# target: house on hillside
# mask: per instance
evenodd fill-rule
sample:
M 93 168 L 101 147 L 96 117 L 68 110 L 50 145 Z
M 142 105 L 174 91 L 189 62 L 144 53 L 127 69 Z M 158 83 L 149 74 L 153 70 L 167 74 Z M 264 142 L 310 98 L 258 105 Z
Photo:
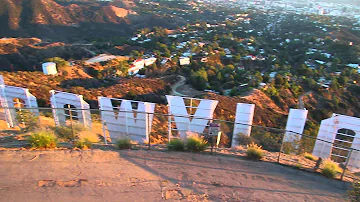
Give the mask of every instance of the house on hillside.
M 130 75 L 134 75 L 138 73 L 140 69 L 144 68 L 145 62 L 145 60 L 140 58 L 140 59 L 135 60 L 133 63 L 134 64 L 131 64 L 129 69 L 128 70 L 128 74 Z
M 348 64 L 347 67 L 349 67 L 357 69 L 359 68 L 359 64 Z
M 278 72 L 272 72 L 269 74 L 270 80 L 271 82 L 275 77 L 277 73 Z
M 316 62 L 321 65 L 327 64 L 326 63 L 326 62 L 319 60 L 315 60 L 315 62 Z
M 85 64 L 91 64 L 101 62 L 103 62 L 115 59 L 117 58 L 117 56 L 105 54 L 101 54 L 97 56 L 89 59 L 86 62 L 85 60 Z
M 157 59 L 158 58 L 152 57 L 150 58 L 148 58 L 144 60 L 144 62 L 145 66 L 149 66 L 155 63 Z
M 190 63 L 190 58 L 188 57 L 180 57 L 179 60 L 179 62 L 181 66 L 185 65 L 189 65 Z
M 169 59 L 168 58 L 164 58 L 163 60 L 162 58 L 161 65 L 165 65 L 168 61 Z

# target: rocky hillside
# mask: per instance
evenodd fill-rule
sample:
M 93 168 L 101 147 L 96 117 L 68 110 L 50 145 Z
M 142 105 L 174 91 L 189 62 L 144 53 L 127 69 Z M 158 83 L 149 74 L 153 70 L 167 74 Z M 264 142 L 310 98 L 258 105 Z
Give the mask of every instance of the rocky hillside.
M 132 1 L 119 1 L 109 2 L 87 1 L 74 1 L 68 2 L 61 0 L 2 0 L 0 3 L 0 23 L 2 30 L 0 33 L 0 37 L 36 37 L 44 39 L 65 40 L 76 41 L 86 37 L 100 37 L 128 35 L 137 29 L 145 26 L 160 25 L 164 26 L 171 25 L 167 21 L 156 16 L 139 16 L 134 10 L 136 4 Z

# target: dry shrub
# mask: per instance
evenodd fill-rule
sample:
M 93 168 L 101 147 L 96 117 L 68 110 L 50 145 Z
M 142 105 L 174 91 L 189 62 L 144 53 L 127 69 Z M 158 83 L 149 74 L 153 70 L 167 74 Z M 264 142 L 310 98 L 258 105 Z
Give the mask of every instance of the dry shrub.
M 57 140 L 55 136 L 52 132 L 48 131 L 40 131 L 35 133 L 34 133 L 30 136 L 29 136 L 28 140 L 31 145 L 32 148 L 43 149 L 50 149 L 55 148 L 57 144 Z
M 336 177 L 340 172 L 341 174 L 341 169 L 336 162 L 334 162 L 329 159 L 328 159 L 323 162 L 322 167 L 321 173 L 326 177 L 328 178 L 332 178 Z
M 201 137 L 196 134 L 193 134 L 189 136 L 186 141 L 185 147 L 187 151 L 196 152 L 200 152 L 205 150 L 207 146 L 207 142 L 205 141 L 203 137 Z
M 356 202 L 360 201 L 360 181 L 357 181 L 352 184 L 352 189 L 348 191 L 348 194 L 351 201 Z
M 40 128 L 40 126 L 39 117 L 35 115 L 35 114 L 28 110 L 22 110 L 16 112 L 16 118 L 20 125 L 20 123 L 22 123 L 24 124 L 24 128 L 20 129 L 24 132 L 28 132 L 33 131 Z
M 131 149 L 132 147 L 132 143 L 130 139 L 126 137 L 124 138 L 119 139 L 116 141 L 116 145 L 117 149 L 122 150 L 127 149 Z
M 78 138 L 79 140 L 79 133 L 85 130 L 85 127 L 82 125 L 78 124 L 74 124 L 71 126 L 57 126 L 53 128 L 54 131 L 58 138 L 62 139 L 62 140 L 70 142 L 75 142 Z
M 89 139 L 85 138 L 81 138 L 83 139 L 76 140 L 74 143 L 74 145 L 76 148 L 83 149 L 90 149 L 92 145 L 92 143 Z
M 179 139 L 172 139 L 167 145 L 168 150 L 175 151 L 184 151 L 185 149 L 185 144 L 183 140 Z
M 236 138 L 235 138 L 239 145 L 244 145 L 244 146 L 248 145 L 252 143 L 257 143 L 257 139 L 256 141 L 253 137 L 245 135 L 245 134 L 240 133 L 238 134 L 237 134 Z
M 258 144 L 252 143 L 248 145 L 247 146 L 247 150 L 246 152 L 247 158 L 254 160 L 259 160 L 263 158 L 264 154 L 264 152 L 261 146 L 256 145 Z
M 305 154 L 304 152 L 304 158 L 314 161 L 317 161 L 318 158 L 311 154 L 306 152 Z

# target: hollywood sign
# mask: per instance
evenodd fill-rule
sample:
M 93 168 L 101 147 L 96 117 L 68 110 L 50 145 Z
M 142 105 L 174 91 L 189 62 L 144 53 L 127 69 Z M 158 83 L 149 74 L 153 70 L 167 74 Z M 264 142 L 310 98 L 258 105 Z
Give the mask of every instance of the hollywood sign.
M 126 137 L 138 142 L 145 141 L 149 141 L 150 134 L 154 117 L 155 103 L 100 97 L 98 99 L 104 133 L 107 131 L 111 139 Z M 190 132 L 198 133 L 202 134 L 212 121 L 214 111 L 218 103 L 217 100 L 198 99 L 167 95 L 169 114 L 168 118 L 169 138 L 177 137 L 185 139 Z M 360 119 L 358 118 L 335 114 L 331 117 L 322 121 L 320 127 L 313 151 L 313 155 L 323 158 L 328 158 L 336 156 L 344 160 L 349 152 L 345 148 L 341 153 L 334 154 L 334 149 L 339 150 L 339 147 L 333 145 L 332 143 L 345 145 L 354 149 L 360 149 Z M 77 118 L 78 122 L 90 128 L 92 123 L 89 105 L 83 99 L 81 95 L 74 94 L 56 91 L 50 91 L 51 95 L 50 99 L 53 110 L 53 115 L 56 125 L 65 125 L 68 114 L 65 113 L 65 108 L 71 106 L 71 111 L 75 113 Z M 15 107 L 17 107 L 15 99 L 23 100 L 22 104 L 22 108 L 27 108 L 36 115 L 39 115 L 36 99 L 29 91 L 28 89 L 4 85 L 2 78 L 0 78 L 0 102 L 5 114 L 3 118 L 7 123 L 9 127 L 13 127 L 17 124 Z M 235 136 L 240 133 L 250 137 L 255 107 L 255 104 L 238 103 L 236 109 L 235 122 L 233 132 L 232 147 L 238 145 Z M 304 109 L 290 109 L 286 126 L 286 130 L 284 138 L 284 142 L 292 142 L 300 140 L 306 122 L 308 111 Z M 360 152 L 353 150 L 349 159 L 348 165 L 351 170 L 356 170 L 360 169 Z M 196 100 L 200 103 L 196 106 L 193 106 L 185 100 Z M 193 114 L 188 114 L 188 109 L 192 110 Z

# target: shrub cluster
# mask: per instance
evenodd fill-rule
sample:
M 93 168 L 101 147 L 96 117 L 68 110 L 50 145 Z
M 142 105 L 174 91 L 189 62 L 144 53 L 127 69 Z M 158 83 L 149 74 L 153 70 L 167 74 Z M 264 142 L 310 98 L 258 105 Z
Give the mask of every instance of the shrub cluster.
M 177 151 L 184 151 L 197 152 L 201 152 L 205 150 L 208 144 L 207 143 L 205 139 L 196 135 L 192 135 L 184 141 L 185 140 L 179 139 L 173 139 L 169 142 L 167 146 L 168 150 Z
M 55 136 L 52 132 L 48 131 L 40 131 L 35 133 L 34 133 L 30 136 L 29 136 L 28 140 L 31 145 L 32 148 L 43 149 L 50 149 L 55 148 L 57 144 L 57 140 Z
M 80 138 L 78 136 L 80 132 L 85 130 L 85 127 L 79 124 L 73 124 L 73 126 L 58 126 L 53 128 L 54 131 L 58 138 L 59 138 L 65 141 L 73 142 L 78 141 L 76 140 Z
M 130 139 L 128 138 L 122 138 L 116 141 L 116 145 L 117 149 L 122 150 L 126 149 L 130 149 L 132 148 L 132 144 Z
M 247 158 L 254 160 L 259 160 L 263 158 L 264 154 L 264 152 L 261 146 L 256 145 L 258 144 L 252 143 L 248 145 L 247 144 L 247 149 L 246 154 Z
M 322 165 L 322 169 L 321 172 L 325 177 L 329 178 L 333 178 L 337 176 L 337 174 L 341 172 L 341 168 L 338 165 L 338 164 L 330 160 L 325 160 Z
M 85 138 L 84 139 L 80 139 L 75 141 L 74 144 L 75 147 L 81 149 L 90 149 L 92 145 L 92 143 L 89 139 Z
M 357 181 L 352 184 L 352 189 L 349 191 L 348 192 L 349 197 L 351 201 L 356 202 L 360 201 L 360 181 Z
M 258 143 L 258 141 L 252 137 L 250 136 L 245 135 L 241 133 L 237 135 L 236 138 L 235 138 L 238 144 L 241 145 L 245 146 L 250 144 L 253 143 Z
M 179 139 L 172 139 L 172 141 L 171 139 L 167 145 L 168 150 L 175 151 L 184 151 L 185 149 L 185 145 L 183 140 Z
M 33 131 L 39 128 L 40 128 L 39 117 L 37 116 L 33 113 L 28 110 L 22 110 L 16 112 L 16 119 L 17 119 L 19 123 L 23 123 L 25 125 L 24 128 L 20 129 L 24 132 L 28 132 Z
M 186 142 L 185 147 L 187 151 L 196 152 L 200 152 L 205 150 L 207 145 L 207 142 L 201 137 L 195 136 L 191 136 L 193 137 L 189 137 Z
M 263 149 L 269 151 L 273 152 L 277 152 L 280 151 L 281 145 L 282 140 L 283 136 L 282 134 L 266 132 L 262 131 L 255 131 L 253 132 L 252 132 L 251 136 L 254 140 L 253 142 L 262 146 Z
M 304 152 L 304 158 L 314 161 L 318 160 L 317 159 L 317 157 L 316 157 L 311 154 L 306 152 L 305 154 Z

